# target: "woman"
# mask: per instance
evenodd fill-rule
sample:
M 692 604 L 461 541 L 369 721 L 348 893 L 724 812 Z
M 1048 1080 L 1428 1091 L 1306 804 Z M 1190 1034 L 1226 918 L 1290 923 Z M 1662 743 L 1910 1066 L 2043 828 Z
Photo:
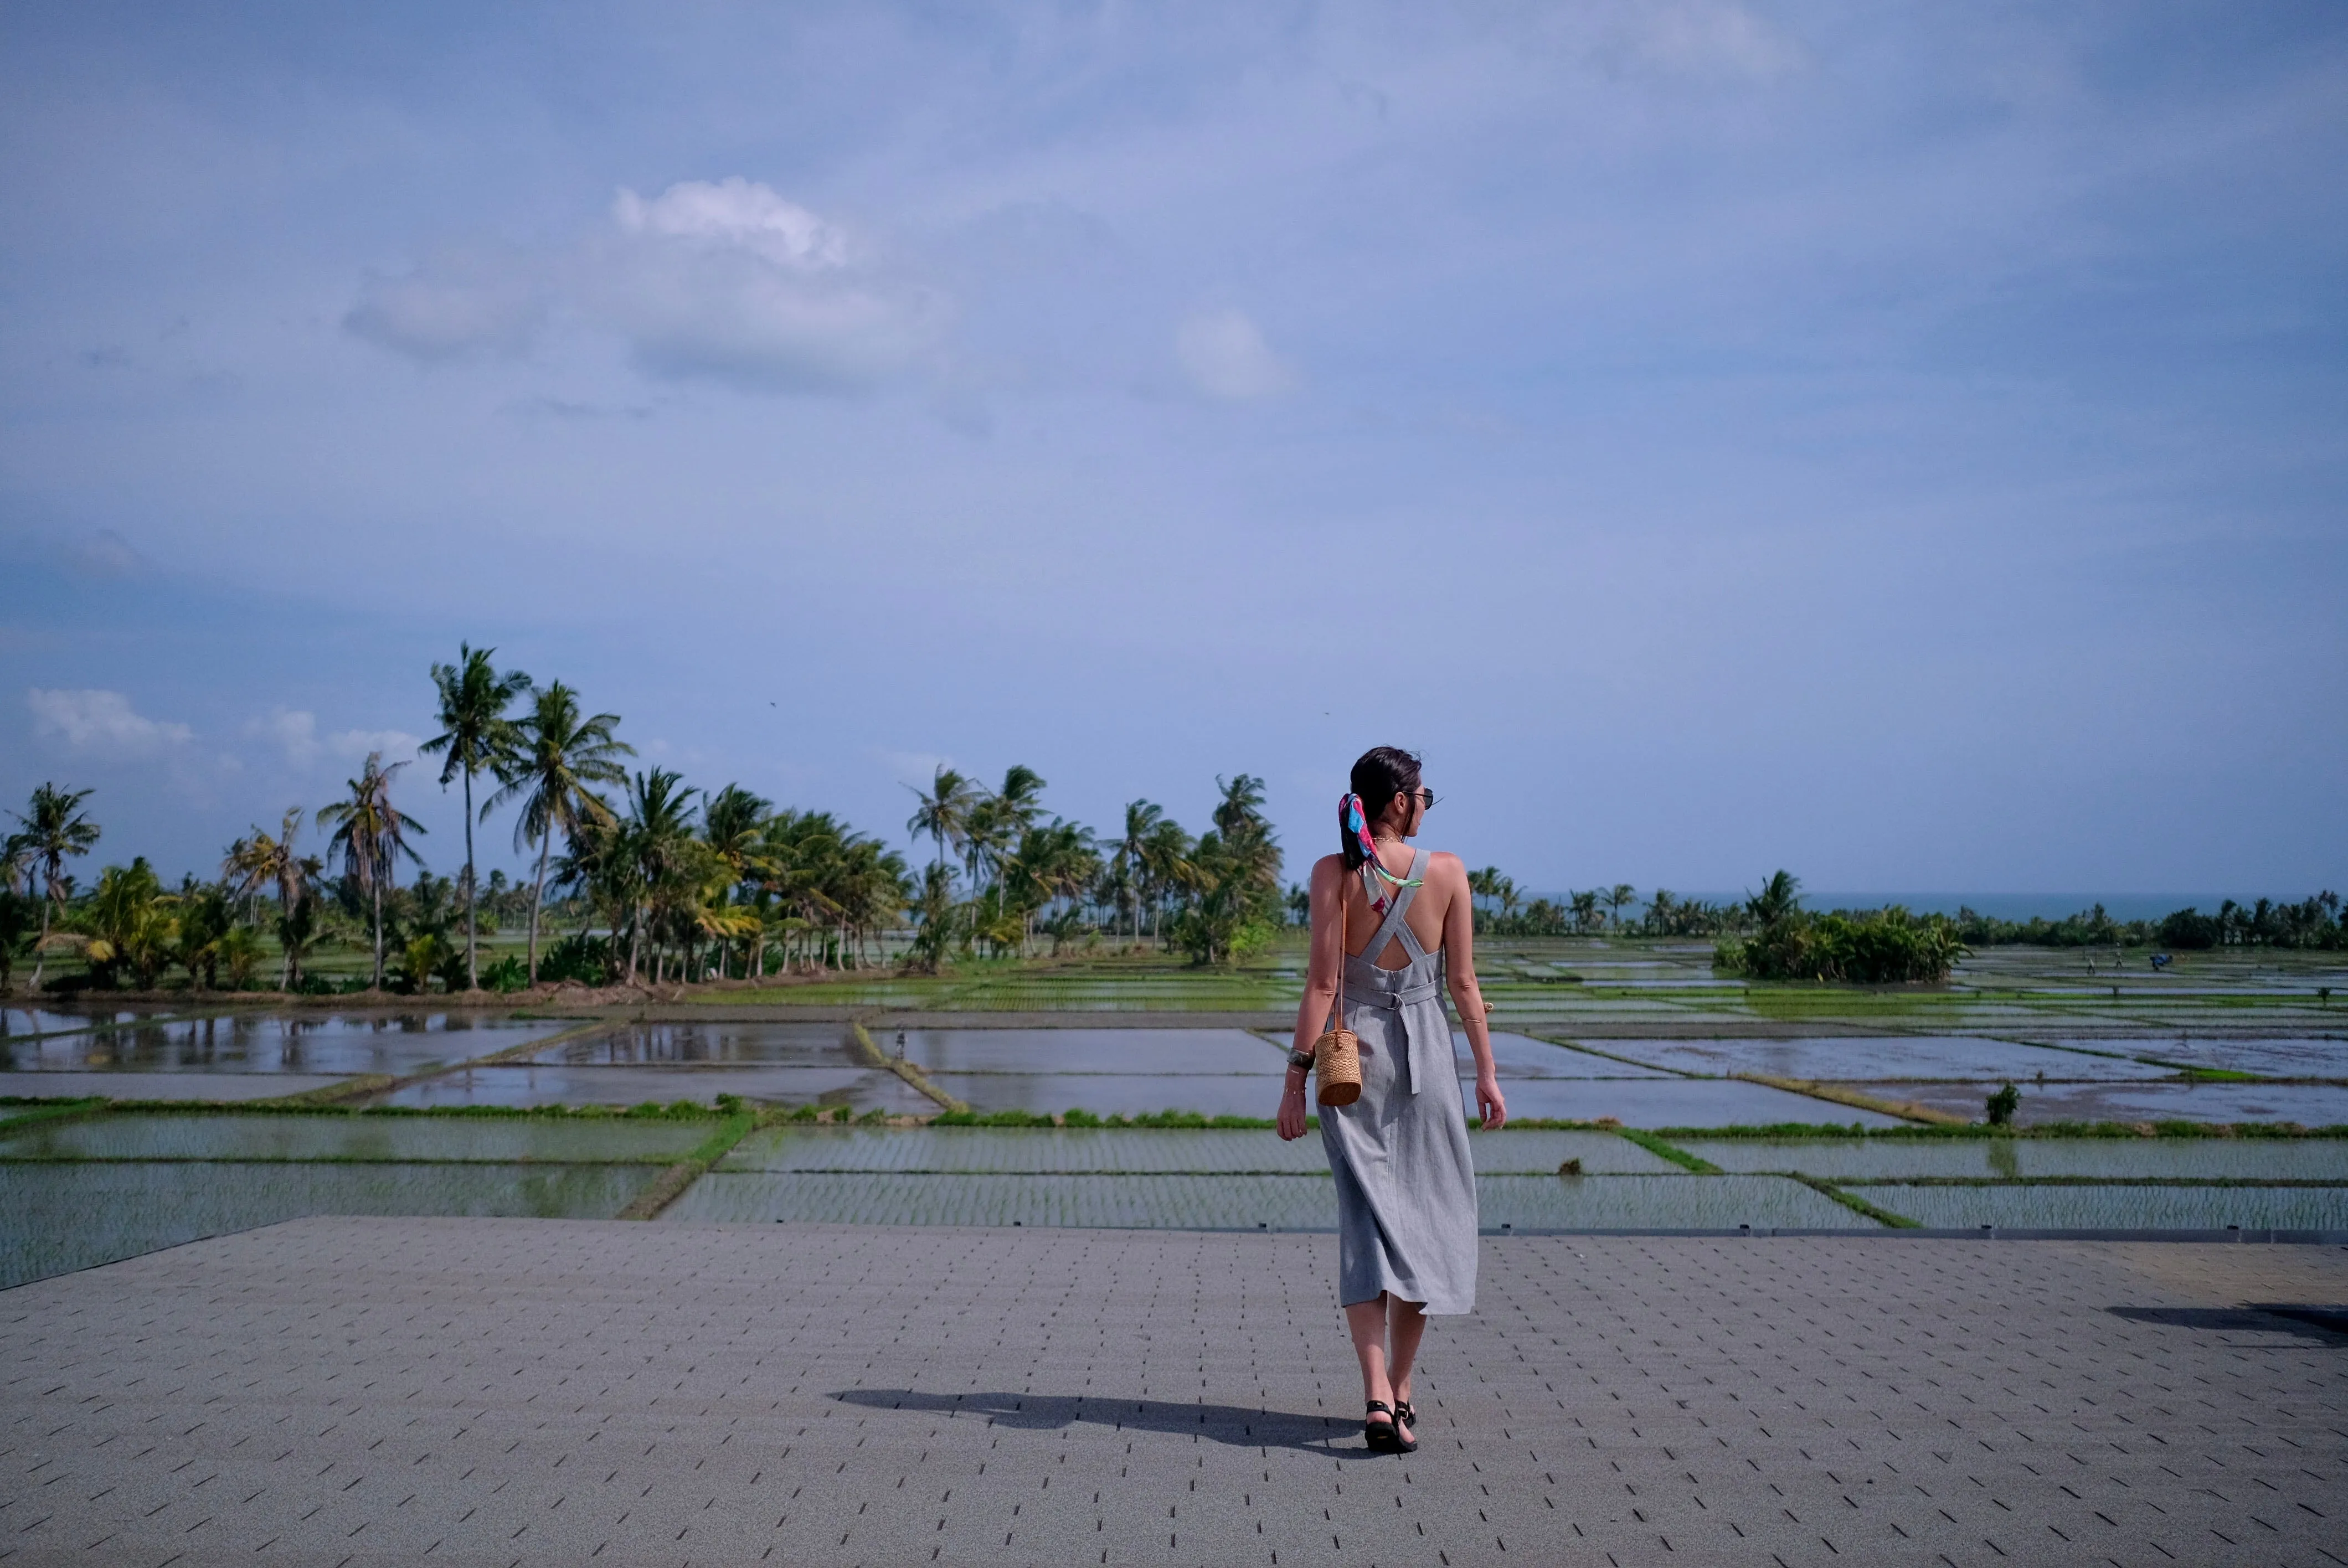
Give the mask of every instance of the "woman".
M 1354 764 L 1351 793 L 1340 803 L 1341 853 L 1317 861 L 1311 879 L 1312 956 L 1277 1122 L 1283 1140 L 1303 1136 L 1313 1049 L 1331 1014 L 1343 972 L 1345 1025 L 1360 1037 L 1361 1097 L 1350 1105 L 1319 1107 L 1320 1126 L 1337 1189 L 1341 1300 L 1365 1381 L 1366 1444 L 1375 1450 L 1409 1452 L 1416 1448 L 1410 1378 L 1427 1316 L 1472 1310 L 1478 1259 L 1477 1200 L 1462 1101 L 1437 971 L 1442 967 L 1475 1058 L 1477 1102 L 1483 1128 L 1498 1129 L 1506 1119 L 1472 959 L 1472 896 L 1459 858 L 1409 846 L 1435 797 L 1421 785 L 1418 759 L 1395 747 L 1376 747 Z

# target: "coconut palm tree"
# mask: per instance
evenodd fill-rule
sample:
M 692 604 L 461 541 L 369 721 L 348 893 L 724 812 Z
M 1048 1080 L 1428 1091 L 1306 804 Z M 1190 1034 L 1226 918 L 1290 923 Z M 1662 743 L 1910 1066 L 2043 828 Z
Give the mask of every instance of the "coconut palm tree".
M 907 833 L 915 837 L 926 835 L 933 838 L 936 863 L 942 865 L 949 844 L 961 852 L 971 814 L 983 795 L 977 783 L 942 764 L 936 768 L 931 791 L 924 794 L 917 786 L 906 785 L 917 797 L 917 810 L 907 821 Z
M 1119 883 L 1119 893 L 1128 898 L 1129 937 L 1138 940 L 1138 889 L 1142 882 L 1149 839 L 1165 820 L 1162 808 L 1146 800 L 1136 800 L 1126 804 L 1123 832 L 1112 847 L 1110 865 Z
M 530 677 L 516 670 L 499 675 L 489 662 L 494 649 L 475 651 L 461 642 L 459 662 L 432 666 L 442 733 L 421 743 L 420 754 L 446 753 L 439 781 L 444 790 L 453 778 L 462 777 L 465 811 L 465 862 L 466 958 L 468 989 L 478 989 L 477 923 L 475 910 L 476 876 L 473 835 L 472 781 L 479 773 L 490 772 L 502 777 L 515 766 L 520 752 L 520 732 L 505 712 L 514 701 L 530 689 Z
M 632 863 L 637 899 L 627 970 L 632 983 L 637 972 L 644 939 L 657 905 L 664 914 L 675 901 L 678 884 L 688 871 L 694 835 L 694 790 L 681 787 L 681 773 L 657 768 L 635 774 L 629 794 L 629 813 L 621 825 L 626 860 Z
M 249 918 L 257 918 L 257 902 L 263 890 L 273 884 L 281 905 L 280 920 L 292 913 L 304 898 L 305 880 L 324 868 L 316 858 L 299 856 L 294 848 L 304 813 L 296 805 L 284 812 L 279 835 L 273 837 L 255 826 L 251 838 L 235 840 L 222 864 L 222 876 L 247 903 Z M 290 949 L 282 958 L 280 989 L 291 989 L 296 959 Z
M 1766 926 L 1795 912 L 1800 905 L 1800 880 L 1781 868 L 1767 880 L 1759 893 L 1747 897 L 1747 909 L 1756 922 Z
M 408 835 L 424 835 L 427 830 L 399 812 L 390 800 L 390 784 L 407 762 L 384 766 L 380 751 L 368 754 L 359 778 L 345 782 L 350 795 L 318 811 L 319 825 L 335 825 L 328 852 L 343 855 L 345 873 L 371 901 L 373 940 L 373 988 L 380 990 L 384 977 L 384 895 L 386 887 L 396 886 L 396 861 L 403 855 L 420 867 L 422 860 L 407 841 Z
M 1609 907 L 1611 924 L 1621 925 L 1621 909 L 1637 901 L 1636 890 L 1632 885 L 1622 884 L 1614 886 L 1601 895 L 1601 899 Z
M 1181 825 L 1170 818 L 1159 821 L 1148 835 L 1141 859 L 1143 891 L 1151 908 L 1153 941 L 1161 934 L 1163 907 L 1168 895 L 1188 884 L 1196 872 L 1190 857 L 1195 852 L 1194 841 Z
M 515 829 L 515 847 L 525 850 L 534 845 L 537 851 L 526 971 L 535 985 L 541 910 L 552 836 L 559 829 L 574 845 L 584 821 L 611 819 L 611 808 L 591 786 L 624 786 L 627 773 L 617 758 L 634 754 L 633 748 L 614 737 L 619 716 L 606 712 L 582 719 L 577 693 L 559 680 L 534 692 L 530 711 L 515 723 L 520 747 L 500 790 L 484 804 L 484 814 L 512 800 L 520 800 L 521 812 Z
M 28 866 L 36 895 L 41 901 L 41 926 L 31 987 L 36 993 L 41 987 L 53 913 L 62 909 L 72 885 L 65 871 L 65 861 L 88 854 L 99 838 L 101 830 L 80 808 L 93 790 L 67 791 L 46 782 L 33 791 L 26 812 L 16 816 L 21 829 L 5 842 L 8 859 Z

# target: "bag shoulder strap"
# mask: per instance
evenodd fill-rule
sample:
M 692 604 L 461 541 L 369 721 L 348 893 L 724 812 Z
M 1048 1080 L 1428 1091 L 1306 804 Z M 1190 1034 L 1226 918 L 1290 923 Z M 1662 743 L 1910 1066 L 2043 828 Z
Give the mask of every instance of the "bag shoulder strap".
M 1330 1030 L 1341 1030 L 1345 1026 L 1344 996 L 1346 968 L 1350 960 L 1346 948 L 1348 930 L 1347 922 L 1349 912 L 1346 897 L 1346 880 L 1352 873 L 1341 871 L 1339 893 L 1340 909 L 1340 944 L 1337 966 L 1335 999 Z

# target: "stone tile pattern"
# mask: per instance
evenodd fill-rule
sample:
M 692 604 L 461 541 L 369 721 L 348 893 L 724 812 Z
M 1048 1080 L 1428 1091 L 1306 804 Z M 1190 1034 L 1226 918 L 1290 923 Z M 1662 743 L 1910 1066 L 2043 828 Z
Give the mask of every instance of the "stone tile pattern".
M 314 1217 L 0 1293 L 0 1558 L 14 1563 L 2348 1563 L 2348 1337 L 2233 1308 L 2245 1300 L 2348 1300 L 2348 1256 L 2334 1249 L 1880 1239 L 1519 1238 L 1487 1242 L 1479 1311 L 1434 1326 L 1420 1377 L 1421 1451 L 1374 1460 L 1360 1450 L 1357 1378 L 1333 1299 L 1334 1241 L 1319 1236 Z

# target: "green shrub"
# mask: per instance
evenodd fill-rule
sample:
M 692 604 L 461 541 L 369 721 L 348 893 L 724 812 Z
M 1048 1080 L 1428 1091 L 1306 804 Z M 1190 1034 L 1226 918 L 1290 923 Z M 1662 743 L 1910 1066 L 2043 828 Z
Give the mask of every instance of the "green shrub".
M 1715 948 L 1715 968 L 1766 980 L 1803 980 L 1875 984 L 1941 981 L 1967 952 L 1953 926 L 1943 915 L 1915 916 L 1896 906 L 1867 914 L 1817 916 L 1797 908 L 1777 915 L 1749 938 L 1724 939 Z
M 2021 1095 L 2015 1085 L 2008 1081 L 1998 1091 L 1989 1095 L 1985 1102 L 1986 1120 L 1989 1125 L 2000 1127 L 2010 1126 L 2020 1103 Z
M 499 958 L 481 970 L 479 978 L 482 988 L 502 994 L 509 994 L 524 989 L 528 983 L 526 968 L 521 958 L 509 954 Z
M 1101 1118 L 1089 1111 L 1079 1109 L 1072 1109 L 1064 1113 L 1063 1125 L 1072 1128 L 1097 1128 L 1102 1125 Z
M 788 1120 L 799 1122 L 814 1122 L 819 1115 L 819 1108 L 813 1102 L 800 1104 L 790 1112 Z

